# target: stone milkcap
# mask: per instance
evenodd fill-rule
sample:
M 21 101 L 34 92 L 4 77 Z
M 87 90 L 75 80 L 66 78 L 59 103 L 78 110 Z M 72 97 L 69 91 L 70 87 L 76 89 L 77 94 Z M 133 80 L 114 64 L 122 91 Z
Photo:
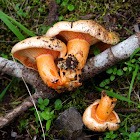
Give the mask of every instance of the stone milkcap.
M 55 65 L 55 60 L 60 57 L 64 57 L 66 53 L 66 45 L 61 41 L 57 39 L 49 37 L 37 36 L 35 37 L 28 38 L 16 44 L 12 49 L 11 54 L 12 52 L 13 57 L 17 59 L 27 67 L 38 71 L 43 81 L 50 87 L 54 89 L 59 92 L 60 92 L 59 90 L 60 86 L 61 88 L 62 82 L 57 70 L 58 70 L 56 64 Z
M 78 21 L 72 22 L 62 21 L 55 24 L 47 31 L 46 36 L 47 37 L 53 37 L 55 36 L 60 39 L 64 41 L 69 41 L 73 39 L 78 38 L 87 40 L 90 45 L 95 44 L 97 42 L 101 41 L 108 44 L 112 44 L 114 45 L 118 43 L 119 42 L 119 38 L 117 34 L 113 32 L 110 32 L 100 25 L 94 21 L 92 20 L 80 20 Z
M 83 115 L 83 122 L 87 128 L 91 129 L 92 131 L 103 132 L 107 130 L 111 131 L 115 131 L 116 130 L 120 127 L 120 123 L 121 123 L 119 118 L 117 114 L 113 109 L 115 107 L 116 103 L 116 99 L 114 98 L 112 99 L 107 96 L 104 92 L 103 90 L 101 100 L 99 99 L 95 100 L 85 111 Z
M 48 53 L 48 50 L 52 51 L 52 55 L 55 51 L 59 52 L 59 56 L 57 57 L 64 57 L 66 53 L 66 48 L 65 44 L 61 41 L 57 39 L 49 37 L 48 38 L 46 37 L 41 36 L 37 36 L 35 37 L 31 37 L 19 42 L 13 47 L 11 52 L 13 56 L 27 67 L 31 69 L 38 70 L 36 61 L 36 57 L 37 57 L 42 54 Z

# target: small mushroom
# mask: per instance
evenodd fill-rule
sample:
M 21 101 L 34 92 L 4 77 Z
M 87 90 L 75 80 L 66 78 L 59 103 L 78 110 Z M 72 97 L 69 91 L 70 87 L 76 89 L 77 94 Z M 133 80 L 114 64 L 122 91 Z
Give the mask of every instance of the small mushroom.
M 66 87 L 68 87 L 70 91 L 71 90 L 79 86 L 82 84 L 80 79 L 81 77 L 81 70 L 84 66 L 86 62 L 89 51 L 90 46 L 101 41 L 108 44 L 114 44 L 118 43 L 119 39 L 117 35 L 114 33 L 106 30 L 100 25 L 94 21 L 90 20 L 82 20 L 73 22 L 62 21 L 57 23 L 47 31 L 46 36 L 47 37 L 53 37 L 55 36 L 59 39 L 66 43 L 67 43 L 67 55 L 62 59 L 64 60 L 59 61 L 58 66 L 60 69 L 60 74 L 62 78 L 62 81 L 64 81 Z
M 66 53 L 66 45 L 61 41 L 57 39 L 53 38 L 49 38 L 41 36 L 42 37 L 38 36 L 34 37 L 28 38 L 18 43 L 13 47 L 11 52 L 13 56 L 26 66 L 26 67 L 39 71 L 39 73 L 43 81 L 50 87 L 57 90 L 59 92 L 60 92 L 59 89 L 63 83 L 58 73 L 56 63 L 55 65 L 55 60 L 60 57 L 64 57 Z
M 95 100 L 85 111 L 83 115 L 83 122 L 87 128 L 88 128 L 94 131 L 100 132 L 107 131 L 105 130 L 113 131 L 117 130 L 120 126 L 120 120 L 117 114 L 113 109 L 115 107 L 117 99 L 116 98 L 110 99 L 105 92 L 106 91 L 102 91 L 101 97 L 101 101 L 100 99 Z

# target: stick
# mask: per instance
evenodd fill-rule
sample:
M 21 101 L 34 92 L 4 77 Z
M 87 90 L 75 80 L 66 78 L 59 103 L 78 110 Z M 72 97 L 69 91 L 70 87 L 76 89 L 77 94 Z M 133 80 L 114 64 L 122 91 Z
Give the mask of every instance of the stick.
M 84 70 L 82 78 L 82 80 L 85 80 L 94 76 L 94 75 L 99 73 L 110 67 L 120 61 L 129 57 L 133 52 L 133 51 L 139 47 L 140 33 L 137 34 L 130 37 L 124 41 L 113 47 L 106 50 L 100 54 L 94 57 L 89 59 L 86 64 L 83 70 Z M 34 86 L 36 92 L 32 95 L 34 100 L 36 104 L 38 100 L 40 98 L 50 98 L 48 99 L 54 98 L 57 94 L 56 92 L 45 85 L 42 81 L 37 72 L 34 71 L 26 68 L 23 65 L 19 64 L 18 65 L 22 71 L 23 76 L 26 82 Z M 31 101 L 29 96 L 28 98 L 26 98 L 24 102 L 10 112 L 5 115 L 6 116 L 0 117 L 0 128 L 4 127 L 7 124 L 16 117 L 24 111 L 33 106 L 32 102 Z M 5 59 L 1 57 L 0 58 L 0 71 L 3 73 L 16 77 L 21 79 L 21 78 L 18 72 L 13 61 Z
M 103 52 L 96 56 L 89 59 L 86 64 L 83 70 L 84 70 L 82 78 L 82 80 L 84 80 L 88 79 L 101 72 L 112 66 L 118 62 L 123 60 L 129 58 L 134 51 L 138 48 L 139 48 L 140 38 L 140 32 L 134 35 L 133 35 L 127 39 L 120 43 L 110 48 L 109 48 Z

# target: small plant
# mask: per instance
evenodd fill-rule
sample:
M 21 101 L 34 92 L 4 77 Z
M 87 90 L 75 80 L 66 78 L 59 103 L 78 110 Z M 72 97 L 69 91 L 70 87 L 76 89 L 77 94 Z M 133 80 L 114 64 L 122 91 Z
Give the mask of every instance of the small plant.
M 54 106 L 52 107 L 50 107 L 48 106 L 50 101 L 49 99 L 44 99 L 44 100 L 41 98 L 39 98 L 38 101 L 38 106 L 37 106 L 39 111 L 38 111 L 41 121 L 45 121 L 46 122 L 45 125 L 46 130 L 45 134 L 46 136 L 48 135 L 47 132 L 48 130 L 49 132 L 52 121 L 56 118 L 55 111 L 56 110 L 60 110 L 62 107 L 62 101 L 59 99 L 58 99 L 54 102 Z M 36 111 L 35 114 L 35 118 L 36 116 L 35 120 L 38 125 L 39 119 Z M 35 108 L 34 107 L 31 109 L 29 110 L 34 110 L 35 112 Z M 36 128 L 37 130 L 39 129 L 37 128 Z M 39 128 L 39 125 L 38 126 Z
M 114 81 L 117 75 L 118 76 L 122 76 L 124 73 L 122 69 L 117 69 L 117 66 L 116 65 L 114 66 L 113 67 L 106 70 L 106 73 L 109 74 L 110 74 L 110 78 L 106 79 L 101 82 L 99 86 L 101 87 L 105 87 L 105 89 L 108 89 L 108 86 L 105 85 L 107 85 L 111 82 L 109 81 Z
M 20 3 L 17 3 L 15 6 L 15 10 L 16 10 L 18 15 L 22 17 L 26 17 L 26 13 L 24 12 L 23 11 L 20 7 Z
M 70 12 L 74 10 L 75 8 L 74 3 L 70 2 L 69 0 L 65 0 L 61 2 L 60 0 L 56 0 L 57 4 L 61 5 L 60 6 L 60 9 L 62 9 L 61 13 L 63 13 L 63 14 L 67 12 L 67 11 L 71 11 Z
M 131 132 L 129 136 L 129 140 L 140 140 L 140 132 Z
M 109 131 L 111 132 L 107 132 L 103 133 L 107 136 L 103 139 L 106 140 L 115 140 L 113 139 L 117 138 L 118 135 L 116 133 L 115 135 L 113 131 Z

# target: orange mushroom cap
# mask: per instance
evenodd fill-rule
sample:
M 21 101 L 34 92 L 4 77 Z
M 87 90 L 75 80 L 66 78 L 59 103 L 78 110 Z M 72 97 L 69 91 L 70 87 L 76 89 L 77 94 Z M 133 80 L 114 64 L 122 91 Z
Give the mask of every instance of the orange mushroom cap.
M 38 36 L 34 37 L 28 38 L 18 43 L 13 47 L 11 52 L 14 58 L 15 57 L 17 59 L 27 67 L 36 70 L 38 70 L 41 77 L 44 82 L 50 87 L 57 90 L 59 92 L 60 92 L 59 90 L 61 87 L 63 83 L 62 83 L 61 79 L 57 70 L 58 70 L 55 63 L 55 59 L 62 57 L 64 57 L 66 53 L 66 47 L 64 43 L 58 39 L 40 36 Z
M 64 57 L 66 53 L 66 48 L 65 44 L 61 41 L 57 39 L 50 37 L 37 36 L 35 37 L 31 37 L 19 42 L 12 48 L 11 52 L 13 56 L 27 67 L 31 69 L 38 70 L 36 61 L 36 57 L 42 54 L 47 54 L 49 50 L 52 54 L 55 52 L 59 52 L 58 57 Z M 55 58 L 56 60 L 56 57 Z
M 101 41 L 108 44 L 112 44 L 114 45 L 118 43 L 119 42 L 119 38 L 117 34 L 113 32 L 110 32 L 100 25 L 94 21 L 92 20 L 80 20 L 78 21 L 71 22 L 63 21 L 59 22 L 55 24 L 47 31 L 46 36 L 47 37 L 53 37 L 55 36 L 61 40 L 68 42 L 69 41 L 73 39 L 79 38 L 82 39 L 87 40 L 87 43 L 88 41 L 90 45 L 95 44 L 97 42 Z
M 111 131 L 115 131 L 116 130 L 120 127 L 120 123 L 121 123 L 119 118 L 117 114 L 113 109 L 114 108 L 116 103 L 116 99 L 112 99 L 107 96 L 103 90 L 101 100 L 99 99 L 95 100 L 85 111 L 83 115 L 83 122 L 87 127 L 88 128 L 94 131 L 102 132 L 107 130 Z

